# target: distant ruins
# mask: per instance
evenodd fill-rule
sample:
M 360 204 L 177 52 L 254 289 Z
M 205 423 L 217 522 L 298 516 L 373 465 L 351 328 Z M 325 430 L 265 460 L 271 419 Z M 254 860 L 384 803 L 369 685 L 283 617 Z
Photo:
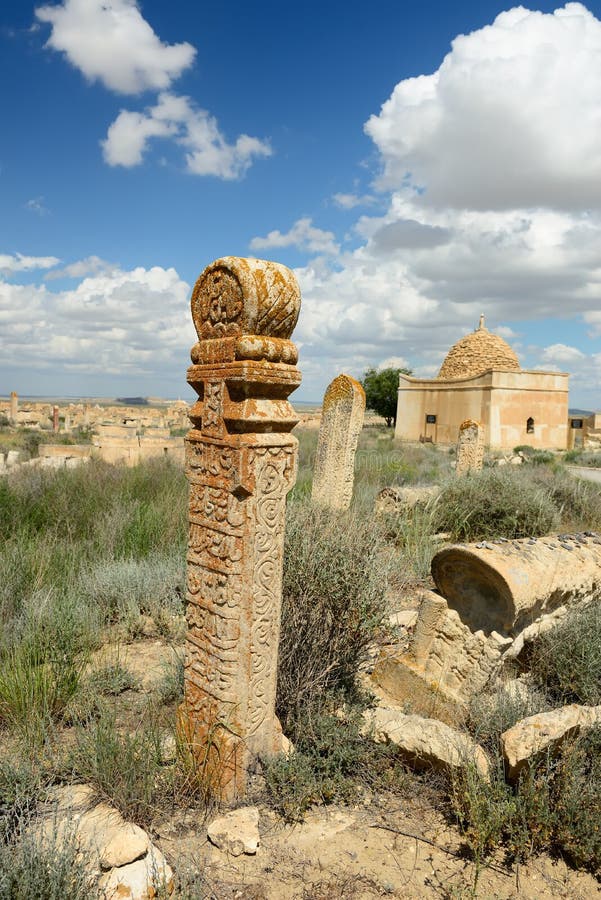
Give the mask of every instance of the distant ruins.
M 300 382 L 296 348 L 290 339 L 300 311 L 300 292 L 293 274 L 286 267 L 267 261 L 226 257 L 205 268 L 192 293 L 192 314 L 199 341 L 191 350 L 192 363 L 187 378 L 199 398 L 189 414 L 193 426 L 186 439 L 186 470 L 190 486 L 185 699 L 180 711 L 180 730 L 217 794 L 231 802 L 245 793 L 249 773 L 259 755 L 281 751 L 284 742 L 275 709 L 286 496 L 296 480 L 297 440 L 290 432 L 299 419 L 287 398 Z
M 161 406 L 125 407 L 83 403 L 55 404 L 47 402 L 19 402 L 18 395 L 13 391 L 8 402 L 0 400 L 0 412 L 11 426 L 25 428 L 35 431 L 69 435 L 69 442 L 48 444 L 42 441 L 38 450 L 38 456 L 25 462 L 33 466 L 56 468 L 79 465 L 94 457 L 113 464 L 134 465 L 149 458 L 164 457 L 183 465 L 184 457 L 183 436 L 172 436 L 172 431 L 183 432 L 188 422 L 188 404 L 181 400 L 174 403 L 163 402 Z M 18 457 L 23 455 L 15 451 L 10 460 L 0 458 L 0 473 L 24 464 Z M 78 430 L 88 433 L 91 442 L 73 444 L 73 433 Z
M 323 404 L 312 486 L 312 502 L 332 509 L 343 510 L 350 506 L 353 491 L 355 454 L 360 433 L 362 428 L 366 402 L 364 389 L 360 383 L 349 376 L 342 374 L 332 381 L 325 392 Z
M 436 379 L 420 379 L 400 374 L 397 420 L 395 438 L 408 441 L 421 441 L 451 445 L 455 443 L 460 424 L 469 417 L 483 426 L 485 446 L 497 449 L 509 449 L 523 444 L 542 449 L 566 449 L 568 445 L 568 375 L 564 373 L 522 370 L 515 352 L 502 338 L 487 330 L 482 315 L 478 328 L 451 347 Z

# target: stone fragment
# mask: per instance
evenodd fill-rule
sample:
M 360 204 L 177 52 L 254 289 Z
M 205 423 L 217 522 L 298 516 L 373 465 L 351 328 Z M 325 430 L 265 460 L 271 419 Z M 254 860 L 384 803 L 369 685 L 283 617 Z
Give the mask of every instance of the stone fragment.
M 380 706 L 366 712 L 365 719 L 367 729 L 377 741 L 394 743 L 408 762 L 417 768 L 431 767 L 452 770 L 473 764 L 481 777 L 487 781 L 489 777 L 489 762 L 484 750 L 467 735 L 436 719 L 426 718 L 413 714 L 407 715 L 395 708 Z
M 235 856 L 239 856 L 243 854 L 252 855 L 256 854 L 260 841 L 258 826 L 259 820 L 259 810 L 254 807 L 242 807 L 217 818 L 210 823 L 207 829 L 207 835 L 209 839 L 218 849 L 226 851 Z
M 456 455 L 456 474 L 461 475 L 471 471 L 482 470 L 484 454 L 484 428 L 476 421 L 468 419 L 460 424 Z
M 453 725 L 464 716 L 467 703 L 472 696 L 482 690 L 500 667 L 503 652 L 511 645 L 511 639 L 503 637 L 495 632 L 488 634 L 481 630 L 473 631 L 461 619 L 457 612 L 449 608 L 444 597 L 429 591 L 423 591 L 411 642 L 407 651 L 387 650 L 382 653 L 372 673 L 372 680 L 397 701 L 409 703 L 412 710 L 425 716 L 438 718 Z
M 145 831 L 133 823 L 125 823 L 111 829 L 107 829 L 102 837 L 98 836 L 97 841 L 100 848 L 99 861 L 102 869 L 107 870 L 114 867 L 119 867 L 134 862 L 146 854 L 150 845 L 149 837 Z
M 376 513 L 397 512 L 407 512 L 417 507 L 424 507 L 439 496 L 441 489 L 437 484 L 432 486 L 406 487 L 388 487 L 381 490 L 376 499 L 375 509 Z
M 540 713 L 524 719 L 502 734 L 501 739 L 507 774 L 511 780 L 515 780 L 526 764 L 541 753 L 556 746 L 565 738 L 588 728 L 601 725 L 601 706 L 590 707 L 573 704 L 547 712 Z
M 553 537 L 538 538 L 535 544 L 516 541 L 499 545 L 454 545 L 440 550 L 432 560 L 432 574 L 438 590 L 472 630 L 497 631 L 502 634 L 514 636 L 541 616 L 563 605 L 571 607 L 584 601 L 601 599 L 601 548 L 590 539 L 557 547 Z
M 332 509 L 341 510 L 347 509 L 350 505 L 352 497 L 354 480 L 354 463 L 357 444 L 362 427 L 365 408 L 365 392 L 360 383 L 349 376 L 342 374 L 332 381 L 325 392 L 313 475 L 312 492 L 313 502 Z
M 210 264 L 199 277 L 192 294 L 192 315 L 199 340 L 191 350 L 192 363 L 187 378 L 199 398 L 190 411 L 192 427 L 186 439 L 186 470 L 189 483 L 189 530 L 186 619 L 188 624 L 185 667 L 185 692 L 179 718 L 180 736 L 196 756 L 214 793 L 227 802 L 245 795 L 249 770 L 258 756 L 281 752 L 282 735 L 275 711 L 286 495 L 296 480 L 298 440 L 290 432 L 299 419 L 287 398 L 300 382 L 296 348 L 290 339 L 300 311 L 300 293 L 294 274 L 284 266 L 262 260 L 227 257 Z
M 106 900 L 153 900 L 159 896 L 164 896 L 165 891 L 170 895 L 174 889 L 174 883 L 173 872 L 159 849 L 151 844 L 149 850 L 145 857 L 129 864 L 113 868 L 99 879 L 98 885 L 101 890 L 105 892 Z

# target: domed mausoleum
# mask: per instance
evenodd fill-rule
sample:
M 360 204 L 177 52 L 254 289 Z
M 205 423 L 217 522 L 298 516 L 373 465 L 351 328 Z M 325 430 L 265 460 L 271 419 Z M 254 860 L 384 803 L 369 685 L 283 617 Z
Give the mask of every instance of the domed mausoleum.
M 485 428 L 485 443 L 492 448 L 509 449 L 521 444 L 528 444 L 537 448 L 566 449 L 568 437 L 568 375 L 564 373 L 522 370 L 515 353 L 507 342 L 487 329 L 482 315 L 478 328 L 455 343 L 446 356 L 436 379 L 419 379 L 404 375 L 400 376 L 396 434 L 398 439 L 446 444 L 456 444 L 460 424 L 468 418 L 477 421 Z

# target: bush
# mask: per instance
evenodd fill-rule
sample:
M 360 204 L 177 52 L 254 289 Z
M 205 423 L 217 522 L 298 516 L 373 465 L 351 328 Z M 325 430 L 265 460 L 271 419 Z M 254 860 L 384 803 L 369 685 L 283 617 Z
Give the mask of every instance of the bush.
M 149 615 L 159 621 L 166 616 L 183 613 L 183 599 L 185 579 L 185 563 L 183 554 L 173 553 L 167 555 L 156 555 L 149 558 L 110 560 L 94 566 L 81 574 L 77 587 L 83 601 L 97 608 L 100 619 L 106 624 L 117 622 L 131 623 L 142 615 Z
M 436 530 L 450 532 L 454 540 L 471 541 L 498 537 L 517 538 L 547 534 L 558 527 L 560 522 L 560 513 L 550 496 L 531 476 L 529 472 L 494 468 L 471 473 L 467 477 L 455 478 L 445 484 L 436 504 L 434 517 Z
M 359 668 L 387 613 L 385 595 L 390 561 L 384 547 L 383 537 L 376 524 L 353 511 L 337 514 L 303 501 L 288 504 L 284 560 L 282 622 L 279 655 L 277 711 L 285 730 L 294 739 L 294 724 L 306 706 L 322 699 L 324 692 L 341 690 L 352 691 Z
M 33 625 L 22 637 L 20 642 L 0 653 L 0 721 L 22 740 L 29 750 L 36 750 L 45 739 L 51 724 L 60 718 L 79 688 L 86 660 L 69 621 L 58 622 L 58 627 L 46 632 L 43 619 Z
M 601 874 L 601 729 L 593 729 L 581 737 L 564 741 L 554 758 L 550 753 L 535 761 L 521 773 L 515 787 L 505 784 L 502 760 L 498 758 L 489 783 L 483 781 L 473 769 L 462 770 L 453 775 L 451 787 L 451 810 L 465 838 L 471 854 L 478 862 L 499 846 L 504 846 L 511 860 L 523 861 L 533 854 L 545 851 L 568 857 L 575 865 Z
M 583 610 L 571 613 L 566 620 L 539 637 L 533 644 L 529 662 L 532 676 L 536 682 L 557 704 L 578 703 L 593 705 L 601 704 L 601 604 L 594 603 Z
M 268 797 L 271 804 L 287 821 L 300 821 L 310 805 L 337 802 L 349 802 L 358 799 L 363 787 L 404 789 L 409 778 L 398 760 L 394 745 L 377 744 L 360 733 L 361 709 L 356 707 L 347 718 L 324 710 L 302 715 L 298 722 L 295 751 L 288 756 L 277 756 L 263 761 Z
M 125 818 L 141 825 L 147 825 L 151 820 L 157 793 L 157 781 L 161 766 L 161 735 L 151 711 L 146 714 L 144 719 L 132 733 L 124 733 L 118 728 L 115 712 L 105 709 L 96 720 L 78 732 L 73 758 L 74 772 L 93 787 L 99 797 L 115 806 Z
M 97 887 L 95 878 L 91 875 L 81 854 L 75 836 L 53 835 L 41 838 L 27 833 L 15 842 L 0 845 L 0 900 L 76 900 L 103 900 L 104 896 Z

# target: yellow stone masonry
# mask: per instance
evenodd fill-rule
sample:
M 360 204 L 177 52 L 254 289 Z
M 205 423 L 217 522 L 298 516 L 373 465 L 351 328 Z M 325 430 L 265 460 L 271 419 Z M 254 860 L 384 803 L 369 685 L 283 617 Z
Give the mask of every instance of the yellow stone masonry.
M 443 380 L 462 378 L 480 374 L 490 369 L 495 369 L 520 371 L 520 365 L 517 356 L 508 344 L 500 337 L 488 331 L 481 320 L 479 328 L 461 339 L 451 347 L 441 367 L 438 378 Z

